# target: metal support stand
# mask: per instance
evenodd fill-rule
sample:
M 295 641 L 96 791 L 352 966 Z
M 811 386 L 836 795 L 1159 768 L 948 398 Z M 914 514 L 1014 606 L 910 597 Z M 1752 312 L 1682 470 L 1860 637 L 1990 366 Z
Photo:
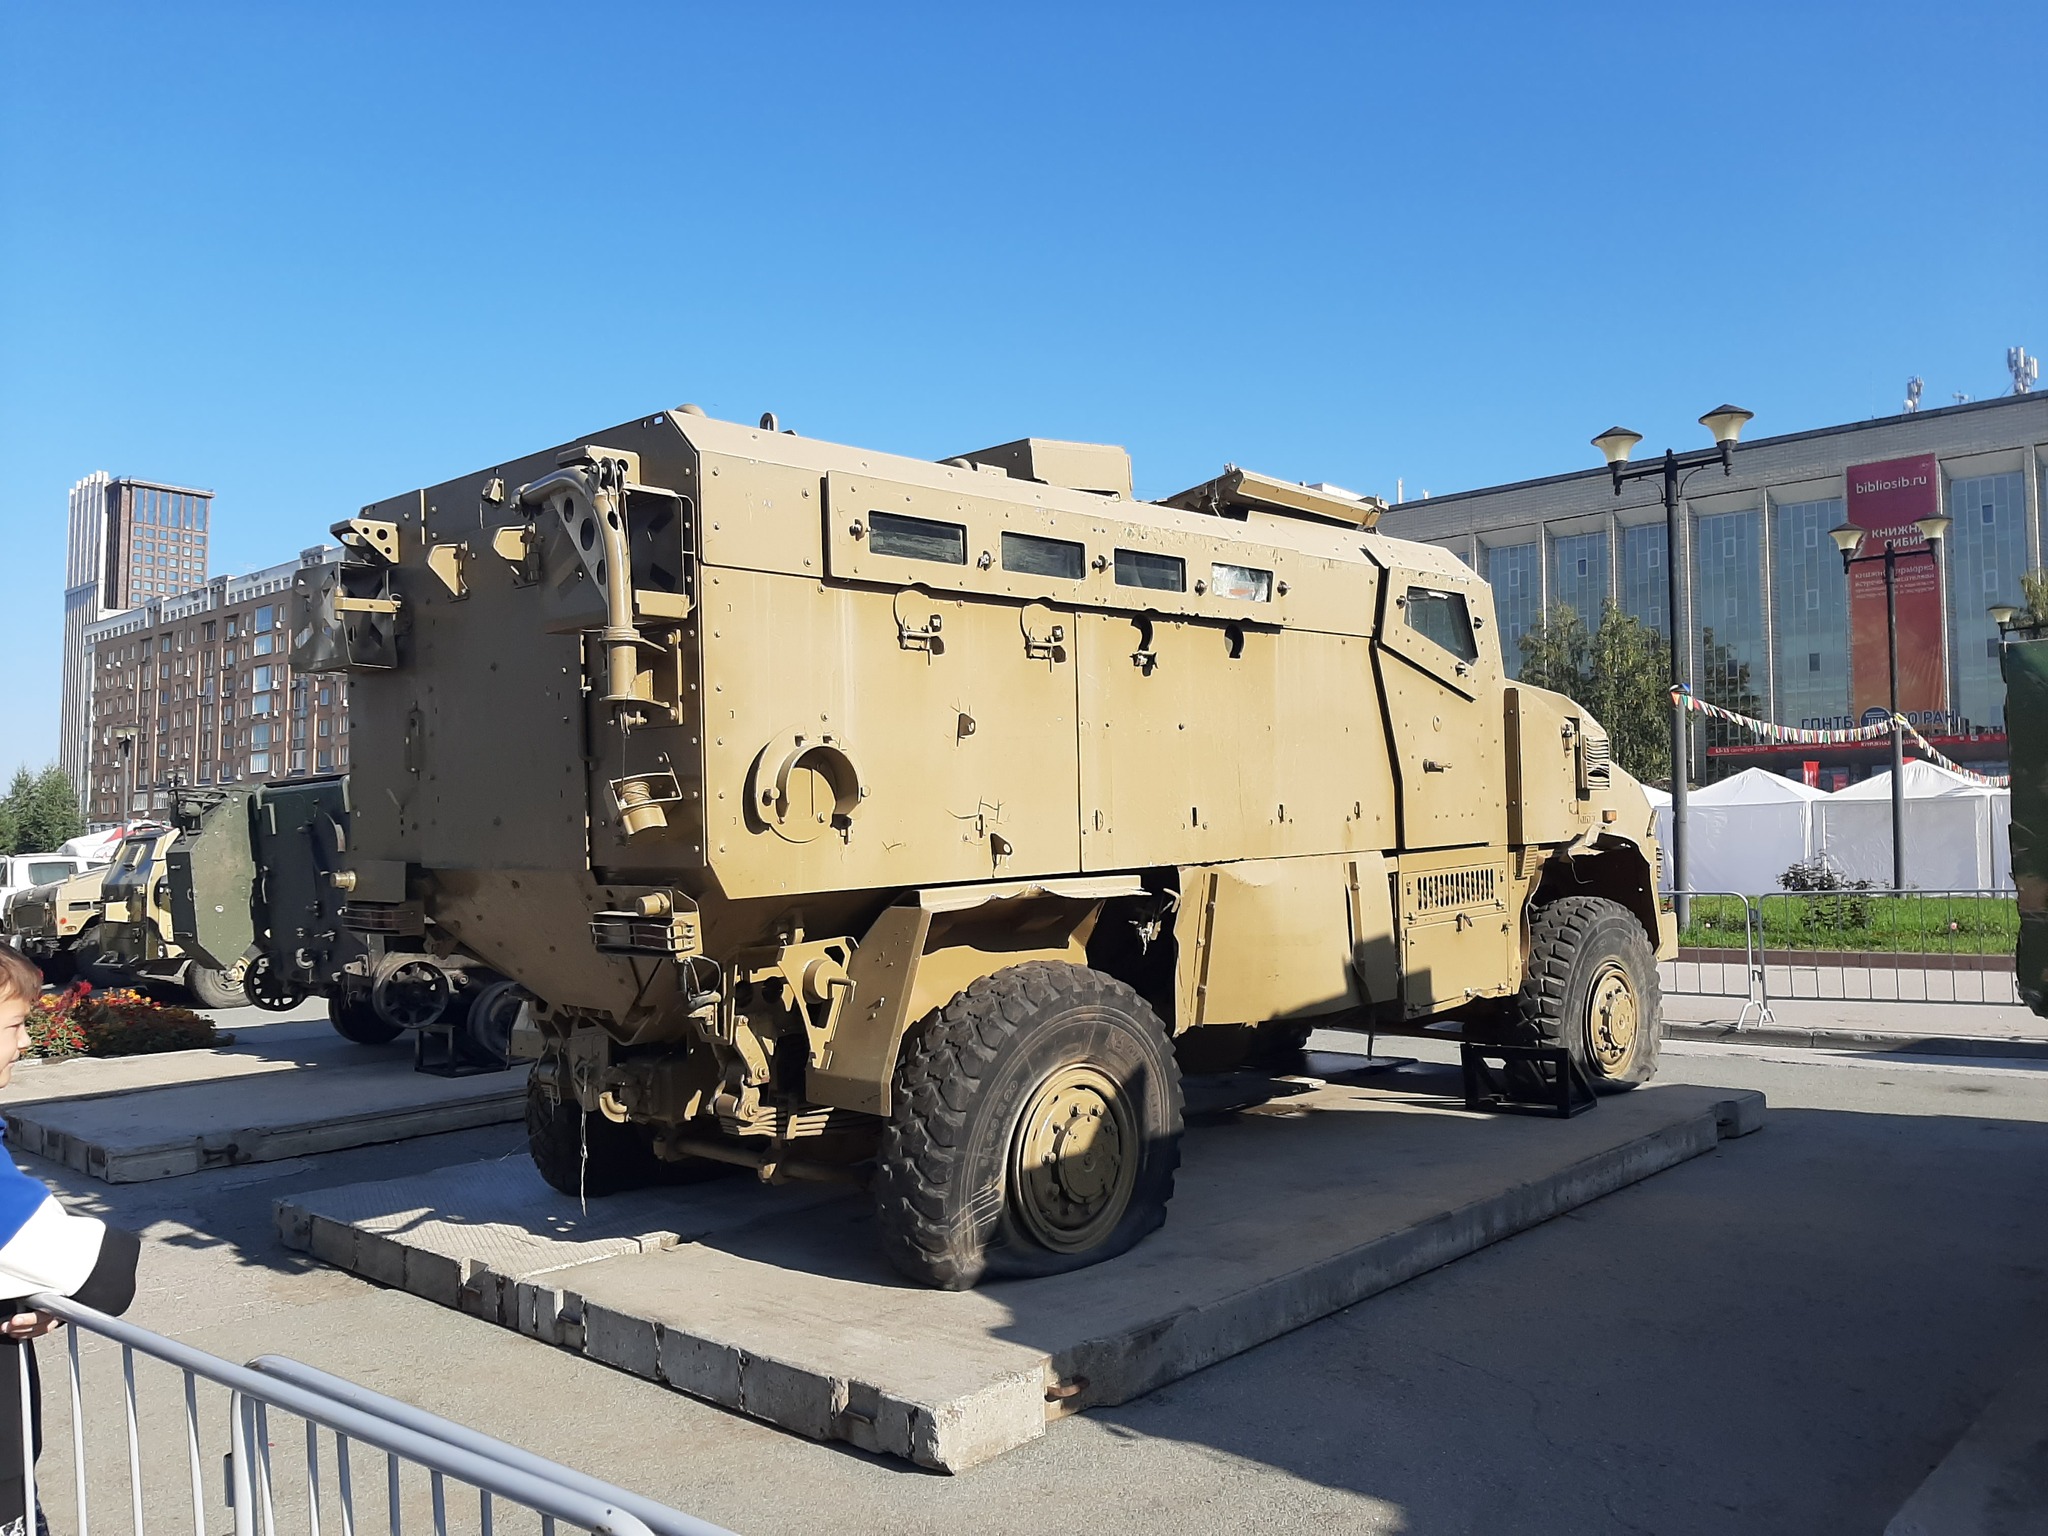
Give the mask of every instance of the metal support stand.
M 1566 1047 L 1480 1044 L 1467 1041 L 1460 1044 L 1466 1109 L 1476 1112 L 1511 1113 L 1571 1118 L 1597 1107 L 1598 1101 L 1591 1084 Z M 1497 1061 L 1506 1067 L 1518 1062 L 1527 1064 L 1544 1089 L 1540 1096 L 1517 1095 L 1509 1085 L 1510 1072 L 1495 1073 L 1490 1063 Z
M 463 1047 L 460 1014 L 456 1023 L 441 1023 L 414 1029 L 415 1061 L 414 1070 L 419 1073 L 447 1078 L 458 1078 L 508 1070 L 509 1062 L 502 1065 L 477 1062 Z

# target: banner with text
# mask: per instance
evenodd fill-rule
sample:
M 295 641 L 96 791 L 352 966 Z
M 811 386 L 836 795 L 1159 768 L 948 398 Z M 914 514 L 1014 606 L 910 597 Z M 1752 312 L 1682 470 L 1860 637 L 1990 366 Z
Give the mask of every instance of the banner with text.
M 1939 575 L 1915 520 L 1939 514 L 1939 469 L 1932 454 L 1848 467 L 1846 509 L 1848 523 L 1866 531 L 1860 555 L 1881 556 L 1887 539 L 1895 545 L 1899 710 L 1914 724 L 1937 735 L 1950 729 Z M 1887 719 L 1889 646 L 1883 561 L 1873 558 L 1852 568 L 1849 585 L 1852 712 L 1858 721 Z

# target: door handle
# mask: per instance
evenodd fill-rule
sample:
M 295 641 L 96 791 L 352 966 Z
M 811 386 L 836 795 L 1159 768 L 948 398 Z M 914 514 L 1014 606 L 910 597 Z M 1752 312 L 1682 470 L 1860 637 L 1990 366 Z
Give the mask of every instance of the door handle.
M 1424 773 L 1441 773 L 1449 771 L 1451 765 L 1446 762 L 1439 762 L 1433 759 L 1425 758 L 1422 765 Z

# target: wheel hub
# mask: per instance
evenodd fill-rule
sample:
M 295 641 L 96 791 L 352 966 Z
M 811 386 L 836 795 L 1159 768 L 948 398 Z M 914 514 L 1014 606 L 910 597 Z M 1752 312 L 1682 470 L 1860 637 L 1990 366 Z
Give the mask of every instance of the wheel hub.
M 1588 1043 L 1593 1060 L 1604 1070 L 1611 1072 L 1625 1064 L 1634 1047 L 1639 1027 L 1639 1011 L 1633 983 L 1625 967 L 1617 961 L 1608 960 L 1596 974 L 1589 995 L 1588 1018 Z
M 1053 1072 L 1028 1098 L 1013 1138 L 1012 1187 L 1017 1214 L 1035 1239 L 1056 1252 L 1080 1252 L 1106 1239 L 1122 1219 L 1137 1181 L 1139 1150 L 1135 1116 L 1122 1086 L 1093 1065 L 1071 1065 Z

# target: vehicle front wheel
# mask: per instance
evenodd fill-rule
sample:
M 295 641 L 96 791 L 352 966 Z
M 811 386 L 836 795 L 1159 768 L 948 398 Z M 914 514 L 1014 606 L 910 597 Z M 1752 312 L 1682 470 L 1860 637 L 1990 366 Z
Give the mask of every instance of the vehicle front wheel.
M 894 1082 L 893 1115 L 884 1131 L 874 1183 L 883 1247 L 894 1265 L 912 1279 L 943 1289 L 963 1289 L 988 1278 L 1042 1276 L 1081 1268 L 1123 1253 L 1163 1223 L 1179 1159 L 1183 1103 L 1179 1067 L 1160 1019 L 1131 987 L 1098 972 L 1059 962 L 1031 962 L 977 980 L 906 1039 Z
M 1601 898 L 1574 896 L 1557 899 L 1531 914 L 1529 963 L 1512 1014 L 1502 1018 L 1496 1034 L 1502 1043 L 1564 1045 L 1597 1093 L 1619 1093 L 1648 1081 L 1656 1073 L 1663 1026 L 1656 956 L 1638 919 L 1621 904 Z
M 229 980 L 229 972 L 195 961 L 188 963 L 184 979 L 185 987 L 200 1008 L 216 1010 L 246 1006 L 251 1001 L 241 980 Z

